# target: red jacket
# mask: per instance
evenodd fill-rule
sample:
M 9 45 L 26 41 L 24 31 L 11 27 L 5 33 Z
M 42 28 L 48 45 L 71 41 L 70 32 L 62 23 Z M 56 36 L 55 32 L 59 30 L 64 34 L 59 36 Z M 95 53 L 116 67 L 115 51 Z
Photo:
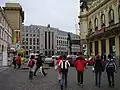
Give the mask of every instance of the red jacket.
M 83 60 L 76 60 L 75 65 L 75 67 L 77 71 L 84 72 L 84 71 L 87 61 Z
M 87 62 L 88 63 L 90 62 L 87 60 L 85 60 L 84 56 L 80 55 L 79 58 L 78 56 L 75 62 L 75 67 L 77 71 L 84 72 Z

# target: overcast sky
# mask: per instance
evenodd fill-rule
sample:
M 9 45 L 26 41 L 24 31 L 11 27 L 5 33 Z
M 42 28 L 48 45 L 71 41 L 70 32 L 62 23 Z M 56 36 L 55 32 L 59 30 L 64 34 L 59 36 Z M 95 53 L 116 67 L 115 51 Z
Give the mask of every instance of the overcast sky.
M 79 0 L 15 0 L 21 4 L 25 12 L 25 25 L 29 25 L 33 24 L 48 26 L 46 25 L 50 24 L 52 28 L 53 27 L 58 28 L 62 30 L 71 32 L 75 33 L 75 24 L 78 23 L 74 21 L 76 20 L 77 22 L 78 18 L 77 19 L 79 12 Z M 0 5 L 5 5 L 3 4 L 7 1 L 16 1 L 14 0 L 0 0 Z

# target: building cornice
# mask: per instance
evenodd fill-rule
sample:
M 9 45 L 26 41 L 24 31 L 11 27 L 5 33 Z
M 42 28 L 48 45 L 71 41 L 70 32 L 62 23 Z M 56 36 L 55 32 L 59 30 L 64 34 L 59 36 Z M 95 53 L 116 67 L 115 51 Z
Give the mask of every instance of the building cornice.
M 92 9 L 87 11 L 87 13 L 82 15 L 78 16 L 78 18 L 82 18 L 87 17 L 91 14 L 98 10 L 99 9 L 103 6 L 107 4 L 107 3 L 111 1 L 109 0 L 105 0 L 102 2 L 94 8 L 92 8 Z M 117 2 L 117 0 L 113 0 L 112 2 Z
M 2 15 L 6 21 L 8 25 L 11 29 L 13 32 L 13 29 L 9 23 L 9 22 L 6 15 L 5 15 L 4 11 L 2 7 L 0 7 L 0 11 Z
M 19 11 L 20 11 L 20 15 L 22 18 L 22 22 L 24 22 L 24 12 L 21 7 L 3 7 L 4 11 L 8 10 L 12 11 L 10 10 L 14 11 L 12 10 Z

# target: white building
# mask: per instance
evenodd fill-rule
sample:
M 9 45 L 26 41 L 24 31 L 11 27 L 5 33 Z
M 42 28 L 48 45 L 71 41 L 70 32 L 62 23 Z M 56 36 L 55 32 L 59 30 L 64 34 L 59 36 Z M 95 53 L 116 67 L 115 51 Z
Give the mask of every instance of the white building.
M 32 25 L 28 26 L 24 26 L 22 32 L 21 31 L 22 35 L 21 33 L 22 37 L 22 45 L 25 50 L 27 55 L 31 52 L 43 53 L 47 56 L 57 55 L 62 54 L 68 54 L 68 39 L 67 41 L 68 36 L 68 32 L 62 31 L 57 28 L 50 27 L 50 26 L 49 24 L 46 28 L 46 26 L 35 25 Z M 72 53 L 76 52 L 80 52 L 80 46 L 78 45 L 72 45 Z M 75 39 L 77 38 L 77 40 L 79 36 L 71 33 L 71 37 Z
M 8 64 L 8 49 L 10 49 L 10 47 L 12 44 L 12 31 L 13 33 L 12 29 L 9 24 L 4 12 L 2 8 L 0 6 L 0 66 L 7 66 Z

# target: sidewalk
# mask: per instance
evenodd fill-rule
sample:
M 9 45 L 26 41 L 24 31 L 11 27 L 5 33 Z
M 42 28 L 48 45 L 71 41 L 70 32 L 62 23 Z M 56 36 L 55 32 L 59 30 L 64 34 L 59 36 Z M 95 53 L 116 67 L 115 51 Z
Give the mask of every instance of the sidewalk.
M 10 68 L 5 66 L 0 66 L 0 72 L 1 72 L 7 69 L 8 68 Z

